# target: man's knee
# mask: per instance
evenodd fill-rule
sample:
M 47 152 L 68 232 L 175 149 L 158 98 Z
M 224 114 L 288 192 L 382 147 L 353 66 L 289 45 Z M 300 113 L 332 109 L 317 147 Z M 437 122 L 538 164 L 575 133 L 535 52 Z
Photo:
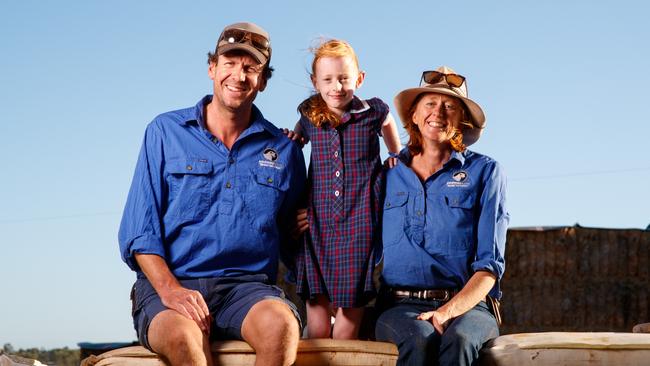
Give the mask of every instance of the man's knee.
M 152 321 L 148 333 L 149 344 L 154 351 L 170 359 L 174 359 L 176 355 L 185 355 L 188 359 L 204 357 L 204 343 L 208 341 L 207 336 L 203 333 L 195 322 L 187 318 L 172 310 L 166 310 L 156 315 Z
M 283 301 L 271 299 L 267 299 L 259 302 L 252 307 L 246 316 L 242 325 L 242 337 L 258 352 L 282 352 L 295 357 L 299 336 L 299 323 L 292 309 Z

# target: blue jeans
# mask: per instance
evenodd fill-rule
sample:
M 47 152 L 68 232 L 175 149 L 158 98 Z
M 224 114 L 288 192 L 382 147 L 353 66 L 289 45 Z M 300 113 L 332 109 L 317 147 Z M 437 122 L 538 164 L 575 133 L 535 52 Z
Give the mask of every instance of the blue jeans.
M 431 322 L 415 319 L 420 313 L 429 311 L 439 308 L 443 303 L 439 301 L 432 301 L 410 299 L 398 301 L 380 315 L 376 325 L 376 340 L 395 343 L 399 349 L 398 365 L 476 365 L 479 351 L 485 342 L 499 335 L 496 320 L 483 300 L 467 313 L 452 320 L 442 335 L 436 332 Z

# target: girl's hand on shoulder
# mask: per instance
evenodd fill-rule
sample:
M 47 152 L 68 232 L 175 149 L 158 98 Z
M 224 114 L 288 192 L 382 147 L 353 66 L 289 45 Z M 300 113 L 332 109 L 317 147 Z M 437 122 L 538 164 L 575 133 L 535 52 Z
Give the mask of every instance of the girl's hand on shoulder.
M 304 138 L 299 132 L 290 130 L 286 128 L 283 128 L 282 131 L 289 139 L 298 143 L 303 147 L 305 144 L 305 140 Z
M 390 157 L 386 159 L 383 164 L 384 166 L 385 167 L 389 169 L 395 167 L 398 163 L 399 161 L 397 157 Z

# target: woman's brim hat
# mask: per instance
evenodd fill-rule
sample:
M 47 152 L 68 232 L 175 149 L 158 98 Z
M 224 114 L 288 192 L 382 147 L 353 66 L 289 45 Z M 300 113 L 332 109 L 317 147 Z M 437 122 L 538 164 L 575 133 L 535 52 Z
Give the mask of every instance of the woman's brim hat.
M 404 125 L 412 122 L 409 112 L 414 102 L 419 95 L 425 93 L 437 93 L 456 97 L 462 101 L 465 105 L 470 114 L 470 121 L 474 128 L 463 128 L 463 144 L 467 146 L 471 145 L 479 139 L 482 132 L 485 127 L 485 116 L 481 107 L 475 102 L 468 97 L 467 86 L 466 80 L 458 87 L 450 86 L 443 77 L 441 80 L 433 84 L 428 84 L 422 79 L 419 87 L 406 89 L 397 94 L 394 99 L 394 104 L 401 120 Z M 436 71 L 445 74 L 456 74 L 453 70 L 446 66 L 441 66 Z

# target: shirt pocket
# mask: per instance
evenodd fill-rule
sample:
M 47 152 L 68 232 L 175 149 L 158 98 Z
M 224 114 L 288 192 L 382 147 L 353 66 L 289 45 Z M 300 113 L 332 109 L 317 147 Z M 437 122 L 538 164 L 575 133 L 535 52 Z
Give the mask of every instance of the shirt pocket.
M 177 217 L 186 220 L 200 220 L 206 217 L 210 204 L 209 183 L 213 170 L 212 163 L 206 159 L 180 159 L 169 161 L 166 166 L 167 176 L 167 180 L 169 188 L 169 203 L 167 214 L 173 217 Z
M 475 206 L 476 196 L 474 191 L 459 191 L 445 194 L 443 207 L 446 208 L 442 213 L 446 217 L 441 217 L 440 222 L 442 225 L 430 233 L 432 240 L 428 241 L 434 246 L 427 249 L 432 253 L 432 251 L 450 255 L 455 255 L 464 254 L 469 255 L 469 251 L 473 248 L 475 225 Z
M 259 229 L 266 230 L 272 229 L 275 225 L 276 216 L 284 199 L 286 192 L 289 188 L 289 184 L 286 172 L 286 168 L 279 170 L 274 168 L 264 167 L 260 167 L 254 171 L 252 179 L 246 199 L 248 213 L 251 220 L 255 227 Z
M 404 235 L 405 225 L 407 212 L 406 208 L 406 204 L 408 201 L 408 192 L 397 192 L 397 193 L 386 196 L 383 207 L 383 225 L 382 236 L 384 248 L 398 244 Z

